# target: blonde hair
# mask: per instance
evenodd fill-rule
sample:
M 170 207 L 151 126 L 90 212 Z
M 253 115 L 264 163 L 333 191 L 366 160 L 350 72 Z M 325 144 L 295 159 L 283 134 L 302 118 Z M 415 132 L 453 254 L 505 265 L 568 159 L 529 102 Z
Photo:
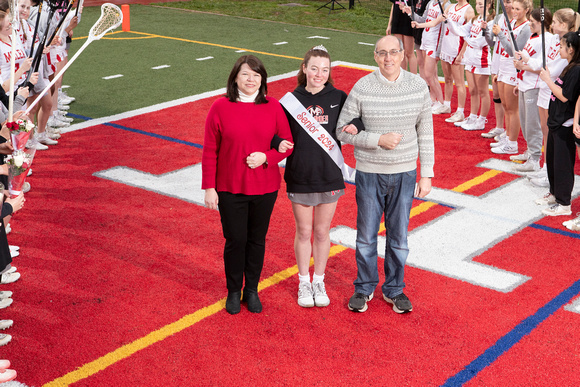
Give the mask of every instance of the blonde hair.
M 521 3 L 526 10 L 527 10 L 526 13 L 528 20 L 533 7 L 533 3 L 532 0 L 513 0 L 513 2 L 517 2 Z
M 567 25 L 568 27 L 568 31 L 577 31 L 580 27 L 580 15 L 571 8 L 563 8 L 556 11 L 553 15 L 553 19 L 558 19 L 558 21 Z

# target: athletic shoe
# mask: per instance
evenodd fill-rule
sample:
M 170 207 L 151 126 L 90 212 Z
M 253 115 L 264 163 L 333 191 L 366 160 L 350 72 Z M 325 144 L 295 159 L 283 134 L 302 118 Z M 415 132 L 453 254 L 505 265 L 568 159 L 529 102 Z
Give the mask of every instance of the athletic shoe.
M 549 216 L 571 215 L 572 214 L 571 207 L 570 205 L 566 206 L 556 203 L 549 207 L 542 210 L 542 213 Z
M 19 256 L 20 255 L 19 251 L 12 251 L 11 249 L 10 254 L 12 258 L 14 258 Z
M 314 298 L 314 302 L 317 307 L 325 307 L 329 305 L 330 301 L 327 295 L 324 282 L 320 281 L 318 282 L 314 282 L 312 283 L 312 287 Z
M 4 330 L 10 328 L 13 324 L 13 320 L 0 320 L 0 330 Z
M 47 125 L 46 130 L 48 132 L 54 134 L 61 134 L 61 130 L 58 128 L 52 127 Z
M 68 103 L 71 103 L 75 101 L 76 99 L 76 98 L 68 96 L 68 95 L 65 90 L 61 90 L 59 93 L 59 97 L 61 97 L 71 102 Z
M 14 273 L 18 270 L 17 269 L 15 266 L 11 266 L 10 269 L 9 269 L 4 273 Z
M 455 113 L 445 120 L 445 122 L 452 123 L 459 122 L 457 121 L 462 121 L 466 118 L 465 117 L 463 112 L 456 111 Z
M 544 162 L 544 164 L 538 171 L 531 173 L 527 175 L 528 179 L 542 178 L 547 176 L 546 164 Z
M 12 336 L 7 334 L 0 334 L 0 346 L 2 346 L 8 344 L 11 340 Z M 4 371 L 6 372 L 10 371 L 8 370 Z
M 534 172 L 540 170 L 539 162 L 538 160 L 528 159 L 525 163 L 518 165 L 514 165 L 513 169 L 518 172 Z
M 505 129 L 503 128 L 497 128 L 497 127 L 492 129 L 488 132 L 484 133 L 481 134 L 482 137 L 487 138 L 493 138 L 497 136 L 505 133 Z
M 47 150 L 48 148 L 48 146 L 42 144 L 34 137 L 30 139 L 29 139 L 26 144 L 26 148 L 30 149 L 43 150 Z
M 11 230 L 11 228 L 10 223 L 7 223 L 5 227 L 6 233 L 6 234 L 10 234 Z
M 60 121 L 58 118 L 53 115 L 51 115 L 48 120 L 46 125 L 56 128 L 67 127 L 71 125 L 67 122 Z
M 510 156 L 510 160 L 513 161 L 526 161 L 529 159 L 530 155 L 527 149 L 524 153 L 512 156 Z
M 410 301 L 407 296 L 403 293 L 402 293 L 392 298 L 389 298 L 383 294 L 385 301 L 393 305 L 393 310 L 397 313 L 406 313 L 412 311 L 412 305 Z
M 12 250 L 19 251 L 20 249 L 20 247 L 15 245 L 9 245 L 9 248 L 12 252 Z
M 433 105 L 432 110 L 432 114 L 449 114 L 451 113 L 451 109 L 450 106 L 447 106 L 443 104 L 438 101 L 436 101 L 436 105 Z
M 12 283 L 16 281 L 21 277 L 20 273 L 16 272 L 14 273 L 5 273 L 0 276 L 0 282 L 1 284 L 5 284 Z
M 62 110 L 66 111 L 70 109 L 71 108 L 67 105 L 63 105 L 65 104 L 58 103 L 57 108 L 58 110 Z
M 474 120 L 474 122 L 463 125 L 462 124 L 462 129 L 469 131 L 476 130 L 484 130 L 487 119 L 485 118 L 479 118 Z
M 507 143 L 508 138 L 505 134 L 505 133 L 495 137 L 494 140 L 497 142 L 490 143 L 490 147 L 493 148 L 503 145 L 505 143 Z
M 580 231 L 580 213 L 577 213 L 577 217 L 574 219 L 563 222 L 563 225 L 570 230 L 575 231 Z
M 46 145 L 55 145 L 59 142 L 50 138 L 49 138 L 46 132 L 41 132 L 43 133 L 37 133 L 36 138 L 39 143 Z
M 32 169 L 31 168 L 28 170 L 27 177 L 32 175 Z
M 53 114 L 56 118 L 62 122 L 71 124 L 74 120 L 75 119 L 66 116 L 66 112 L 57 111 L 58 113 Z
M 31 186 L 29 182 L 25 182 L 22 188 L 22 192 L 25 193 L 29 192 L 31 188 Z
M 298 305 L 302 307 L 313 307 L 315 304 L 314 297 L 311 284 L 305 281 L 299 281 L 298 298 Z
M 350 299 L 348 305 L 349 310 L 357 312 L 365 312 L 368 308 L 367 302 L 373 299 L 374 293 L 372 293 L 368 296 L 364 294 L 355 292 L 353 296 Z
M 518 152 L 518 148 L 517 143 L 515 146 L 511 145 L 506 141 L 505 143 L 499 146 L 491 148 L 492 153 L 497 154 L 515 154 Z
M 471 123 L 475 121 L 475 119 L 470 116 L 469 116 L 463 120 L 458 122 L 454 122 L 454 125 L 458 127 L 461 127 L 466 124 Z
M 13 299 L 11 298 L 3 298 L 5 299 L 0 299 L 0 309 L 2 309 L 6 308 L 12 304 L 13 303 Z
M 551 205 L 556 204 L 556 200 L 554 196 L 550 193 L 548 191 L 543 197 L 536 200 L 535 201 L 536 204 L 539 205 Z
M 60 92 L 58 98 L 58 104 L 64 105 L 68 105 L 73 102 L 74 102 L 75 98 L 70 97 L 66 96 L 63 92 Z
M 61 138 L 61 135 L 57 133 L 53 133 L 47 129 L 50 127 L 47 127 L 45 132 L 47 137 L 52 140 L 56 140 L 55 141 Z
M 11 291 L 0 291 L 0 299 L 9 298 L 11 298 L 13 294 L 13 292 Z
M 541 187 L 548 187 L 550 186 L 549 181 L 547 175 L 544 177 L 532 179 L 530 181 L 534 186 Z

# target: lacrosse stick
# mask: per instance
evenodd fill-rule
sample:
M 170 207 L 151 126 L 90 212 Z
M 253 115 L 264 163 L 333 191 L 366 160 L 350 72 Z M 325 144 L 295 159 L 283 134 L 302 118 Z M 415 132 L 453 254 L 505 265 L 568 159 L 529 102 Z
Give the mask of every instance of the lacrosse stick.
M 510 20 L 508 19 L 508 15 L 506 11 L 505 5 L 503 0 L 499 0 L 504 16 L 504 19 L 506 23 L 509 33 L 509 37 L 511 41 L 513 50 L 514 56 L 517 51 L 519 51 L 517 45 L 511 24 Z
M 120 26 L 123 18 L 121 9 L 115 5 L 110 3 L 104 3 L 101 8 L 101 16 L 89 31 L 89 35 L 86 42 L 83 45 L 53 79 L 36 99 L 26 110 L 25 114 L 28 114 L 32 109 L 50 89 L 82 52 L 92 41 L 101 39 L 106 33 Z
M 9 92 L 8 123 L 13 121 L 14 90 L 15 84 L 15 62 L 16 50 L 17 28 L 19 21 L 18 13 L 16 9 L 17 8 L 15 2 L 17 0 L 10 0 L 9 2 L 12 19 L 11 24 L 12 22 L 11 45 L 12 47 L 10 61 L 10 75 Z
M 488 20 L 486 19 L 487 13 L 487 0 L 484 0 L 483 15 L 483 22 L 485 22 Z M 484 29 L 482 29 L 482 36 L 486 37 L 485 36 L 485 34 L 486 30 Z
M 545 42 L 545 15 L 544 0 L 540 0 L 540 8 L 541 30 L 541 35 L 542 61 L 542 68 L 546 69 Z

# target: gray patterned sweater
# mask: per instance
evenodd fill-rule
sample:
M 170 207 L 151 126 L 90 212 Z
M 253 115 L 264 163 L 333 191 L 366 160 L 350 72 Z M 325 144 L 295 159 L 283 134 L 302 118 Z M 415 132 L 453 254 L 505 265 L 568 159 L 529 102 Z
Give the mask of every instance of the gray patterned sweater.
M 356 160 L 356 169 L 368 173 L 393 174 L 411 171 L 417 168 L 417 158 L 420 157 L 420 177 L 433 177 L 434 151 L 433 123 L 431 109 L 431 100 L 426 82 L 418 76 L 403 70 L 396 81 L 390 83 L 377 70 L 360 79 L 353 87 L 342 109 L 337 125 L 337 133 L 339 141 L 354 145 L 354 153 Z M 401 141 L 393 151 L 378 147 L 380 135 L 391 132 L 403 134 Z M 361 118 L 366 129 L 355 135 L 351 135 L 339 129 L 355 118 Z

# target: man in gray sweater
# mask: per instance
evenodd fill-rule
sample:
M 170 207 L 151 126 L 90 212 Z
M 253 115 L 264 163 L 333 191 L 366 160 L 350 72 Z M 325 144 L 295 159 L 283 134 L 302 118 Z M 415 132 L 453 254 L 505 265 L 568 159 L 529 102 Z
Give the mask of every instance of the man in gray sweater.
M 384 264 L 385 280 L 382 289 L 384 299 L 393 306 L 394 312 L 403 313 L 412 311 L 412 304 L 404 293 L 404 268 L 408 253 L 407 238 L 410 212 L 414 195 L 421 198 L 430 193 L 434 162 L 434 149 L 431 101 L 427 84 L 418 76 L 401 69 L 403 57 L 403 43 L 394 36 L 385 36 L 375 44 L 374 58 L 379 67 L 377 71 L 363 77 L 355 84 L 346 101 L 339 118 L 337 128 L 342 128 L 354 118 L 361 118 L 365 129 L 353 135 L 351 131 L 337 129 L 339 141 L 353 145 L 356 162 L 357 237 L 356 244 L 357 278 L 354 282 L 355 292 L 348 304 L 350 311 L 365 312 L 379 282 L 377 262 L 377 235 L 383 213 L 385 217 L 386 247 Z M 417 184 L 417 160 L 418 156 L 420 160 L 420 178 Z

